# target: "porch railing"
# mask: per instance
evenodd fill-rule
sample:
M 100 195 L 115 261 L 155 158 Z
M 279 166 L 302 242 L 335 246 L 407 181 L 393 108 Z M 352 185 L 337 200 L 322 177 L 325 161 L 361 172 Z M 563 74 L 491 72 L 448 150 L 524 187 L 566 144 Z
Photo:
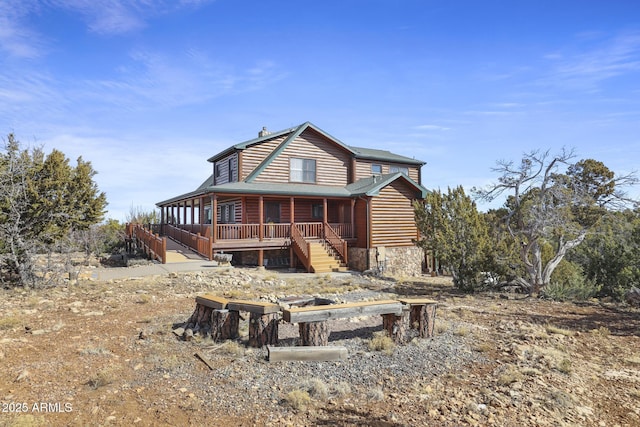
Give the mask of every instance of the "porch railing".
M 211 239 L 207 236 L 203 236 L 199 233 L 194 233 L 186 229 L 180 228 L 167 223 L 164 229 L 166 235 L 170 237 L 174 240 L 192 249 L 196 252 L 210 260 L 213 259 Z
M 145 228 L 142 224 L 136 224 L 128 223 L 126 226 L 126 234 L 128 239 L 145 252 L 149 256 L 160 261 L 162 264 L 166 264 L 166 245 L 167 247 L 166 237 L 161 237 L 155 234 L 149 229 Z

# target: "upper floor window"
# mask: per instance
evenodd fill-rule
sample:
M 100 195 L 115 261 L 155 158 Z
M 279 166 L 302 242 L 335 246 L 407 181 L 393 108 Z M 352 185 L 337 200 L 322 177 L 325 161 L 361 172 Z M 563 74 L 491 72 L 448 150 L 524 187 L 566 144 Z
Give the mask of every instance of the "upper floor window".
M 372 164 L 371 167 L 371 171 L 373 175 L 378 175 L 382 174 L 382 165 L 378 164 Z
M 310 159 L 290 158 L 290 181 L 295 182 L 316 183 L 316 159 Z
M 234 177 L 235 167 L 235 163 L 234 158 L 229 158 L 228 161 L 228 176 L 229 174 L 228 181 L 231 182 L 235 182 Z
M 390 173 L 393 173 L 400 172 L 407 176 L 409 175 L 408 172 L 408 168 L 406 167 L 390 166 Z

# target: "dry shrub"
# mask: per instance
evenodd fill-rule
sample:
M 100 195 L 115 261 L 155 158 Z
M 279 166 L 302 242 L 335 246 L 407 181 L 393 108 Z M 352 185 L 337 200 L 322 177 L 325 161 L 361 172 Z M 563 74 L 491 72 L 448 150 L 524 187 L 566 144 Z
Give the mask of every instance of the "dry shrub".
M 21 322 L 18 318 L 14 317 L 7 316 L 7 317 L 0 318 L 0 330 L 8 330 L 13 329 L 19 326 L 20 326 Z
M 245 348 L 240 342 L 234 341 L 229 340 L 224 343 L 220 349 L 220 353 L 231 356 L 243 356 L 245 353 Z
M 573 336 L 574 332 L 573 331 L 557 327 L 549 324 L 545 328 L 545 330 L 549 333 L 553 334 L 557 334 L 565 336 Z
M 112 368 L 105 368 L 96 373 L 96 375 L 89 379 L 87 383 L 91 388 L 95 390 L 99 388 L 110 384 L 115 381 L 116 375 Z
M 312 397 L 317 399 L 324 400 L 328 397 L 329 393 L 329 389 L 325 383 L 321 379 L 317 378 L 313 378 L 304 381 L 301 385 L 300 389 L 306 390 L 308 394 Z
M 351 387 L 349 383 L 343 381 L 334 386 L 334 390 L 335 394 L 339 397 L 343 397 L 347 396 L 352 393 L 351 392 Z
M 370 400 L 376 401 L 380 401 L 384 400 L 384 394 L 383 390 L 379 387 L 374 387 L 376 388 L 371 388 L 367 393 L 367 398 Z
M 293 390 L 286 395 L 284 399 L 289 406 L 296 410 L 304 410 L 311 402 L 311 398 L 308 392 L 303 390 Z
M 383 352 L 388 355 L 392 354 L 395 347 L 395 344 L 391 338 L 387 335 L 386 331 L 380 331 L 375 333 L 373 338 L 368 342 L 368 347 L 370 351 L 379 351 Z
M 502 373 L 498 377 L 498 384 L 503 386 L 507 386 L 513 383 L 521 381 L 524 379 L 523 373 L 514 366 L 508 364 L 504 369 Z

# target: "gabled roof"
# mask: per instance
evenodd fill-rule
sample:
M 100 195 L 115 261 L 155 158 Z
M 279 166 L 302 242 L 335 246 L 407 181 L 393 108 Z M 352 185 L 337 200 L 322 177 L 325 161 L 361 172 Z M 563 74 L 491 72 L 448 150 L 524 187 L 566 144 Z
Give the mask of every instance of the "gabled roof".
M 425 162 L 411 158 L 395 154 L 386 150 L 382 150 L 349 146 L 308 121 L 298 126 L 267 134 L 267 135 L 236 144 L 208 159 L 209 162 L 214 162 L 236 151 L 240 151 L 246 149 L 251 146 L 257 144 L 289 134 L 289 135 L 258 167 L 250 176 L 254 175 L 253 178 L 259 174 L 258 170 L 261 171 L 279 154 L 287 147 L 290 142 L 294 140 L 307 129 L 312 129 L 333 142 L 348 152 L 356 158 L 371 160 L 385 161 L 395 163 L 402 163 L 423 166 Z
M 390 174 L 376 175 L 361 179 L 345 187 L 349 192 L 351 196 L 375 196 L 379 194 L 380 190 L 398 179 L 402 179 L 415 188 L 420 194 L 420 198 L 424 199 L 427 193 L 426 189 L 404 174 L 399 172 Z

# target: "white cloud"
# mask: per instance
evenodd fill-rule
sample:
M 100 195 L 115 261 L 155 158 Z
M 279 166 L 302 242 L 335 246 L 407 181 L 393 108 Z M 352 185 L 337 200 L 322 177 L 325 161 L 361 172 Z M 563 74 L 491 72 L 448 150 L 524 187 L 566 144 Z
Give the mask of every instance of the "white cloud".
M 451 128 L 439 125 L 425 124 L 426 125 L 421 125 L 415 126 L 415 129 L 419 130 L 434 131 L 447 131 L 451 129 Z
M 30 0 L 22 0 L 0 2 L 0 49 L 6 52 L 9 56 L 21 58 L 35 58 L 40 56 L 46 44 L 38 33 L 29 28 L 26 18 L 31 14 L 39 10 L 38 3 Z
M 554 61 L 554 68 L 550 76 L 543 80 L 543 84 L 584 88 L 592 90 L 597 90 L 599 84 L 604 81 L 622 75 L 640 72 L 640 32 L 627 32 L 605 40 L 600 39 L 600 43 L 580 53 L 556 53 L 547 55 L 547 59 Z

